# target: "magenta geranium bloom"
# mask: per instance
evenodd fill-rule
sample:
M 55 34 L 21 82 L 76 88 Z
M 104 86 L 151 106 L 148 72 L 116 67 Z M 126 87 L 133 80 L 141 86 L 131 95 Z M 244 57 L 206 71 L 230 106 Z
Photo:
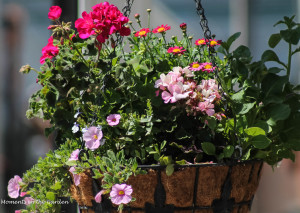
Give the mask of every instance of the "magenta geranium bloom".
M 81 150 L 78 149 L 74 150 L 71 154 L 70 159 L 69 157 L 68 161 L 76 160 L 74 161 L 78 160 L 79 155 L 80 151 Z
M 113 126 L 118 125 L 121 117 L 120 114 L 112 114 L 108 116 L 106 120 L 110 126 Z
M 100 143 L 101 138 L 102 140 L 103 135 L 102 130 L 98 128 L 93 126 L 91 127 L 89 127 L 87 131 L 83 134 L 83 139 L 85 142 L 85 146 L 89 149 L 94 150 L 98 148 L 101 144 Z
M 110 195 L 112 203 L 118 205 L 122 204 L 126 204 L 130 202 L 132 198 L 131 195 L 133 191 L 132 187 L 130 185 L 122 184 L 114 184 L 116 185 L 112 186 L 112 191 L 111 189 Z
M 74 181 L 74 183 L 77 187 L 80 183 L 80 175 L 76 174 L 75 171 L 76 171 L 75 167 L 71 167 L 69 170 L 69 173 L 70 171 L 73 175 Z
M 46 58 L 52 59 L 54 57 L 58 55 L 59 51 L 58 47 L 53 45 L 53 37 L 51 36 L 48 40 L 48 44 L 43 48 L 42 49 L 42 55 L 40 59 L 40 63 L 42 64 L 44 63 Z
M 20 189 L 21 188 L 19 183 L 23 181 L 22 180 L 18 175 L 15 175 L 14 178 L 10 179 L 8 185 L 7 190 L 8 188 L 8 193 L 9 197 L 13 198 L 17 198 L 19 197 L 19 193 Z
M 54 21 L 55 20 L 59 19 L 61 15 L 62 11 L 62 9 L 58 6 L 51 6 L 49 9 L 48 17 L 49 19 Z

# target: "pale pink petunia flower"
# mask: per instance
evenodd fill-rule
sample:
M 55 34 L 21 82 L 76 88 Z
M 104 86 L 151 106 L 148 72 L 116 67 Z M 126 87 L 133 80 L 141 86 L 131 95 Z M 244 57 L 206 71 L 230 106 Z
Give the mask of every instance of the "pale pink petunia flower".
M 132 198 L 131 195 L 133 191 L 132 187 L 130 185 L 122 184 L 114 184 L 116 185 L 112 186 L 112 191 L 111 189 L 110 195 L 112 203 L 118 205 L 122 204 L 126 204 L 130 202 Z
M 69 170 L 73 175 L 74 181 L 74 183 L 77 187 L 80 183 L 80 175 L 76 174 L 75 171 L 76 171 L 75 167 L 71 167 Z
M 25 205 L 29 205 L 34 202 L 34 199 L 30 197 L 26 197 L 24 198 L 25 204 Z
M 70 159 L 69 157 L 68 161 L 73 161 L 76 160 L 74 161 L 78 160 L 79 155 L 80 151 L 81 150 L 78 149 L 74 150 L 71 154 Z
M 102 139 L 103 135 L 102 130 L 98 128 L 93 126 L 91 127 L 89 127 L 87 131 L 83 134 L 83 139 L 85 142 L 85 146 L 89 149 L 94 150 L 98 148 L 101 145 L 100 140 Z
M 18 198 L 19 196 L 19 192 L 21 187 L 20 187 L 19 183 L 23 181 L 22 180 L 18 175 L 15 175 L 14 178 L 10 179 L 8 185 L 7 190 L 8 188 L 8 193 L 9 197 L 14 198 Z
M 120 114 L 112 114 L 108 116 L 106 120 L 110 126 L 113 126 L 118 125 L 120 120 L 121 116 Z
M 97 203 L 101 203 L 102 201 L 102 195 L 105 191 L 106 190 L 102 190 L 96 194 L 95 198 L 94 198 Z

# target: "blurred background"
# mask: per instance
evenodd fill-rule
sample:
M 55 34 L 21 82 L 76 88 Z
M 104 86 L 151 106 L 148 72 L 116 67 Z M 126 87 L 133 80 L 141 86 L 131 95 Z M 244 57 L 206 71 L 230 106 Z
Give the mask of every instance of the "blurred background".
M 7 196 L 7 182 L 15 175 L 22 176 L 23 172 L 31 167 L 37 160 L 54 147 L 52 138 L 44 138 L 43 129 L 49 124 L 40 120 L 27 120 L 25 115 L 29 98 L 33 92 L 39 89 L 39 85 L 35 83 L 36 74 L 32 73 L 28 75 L 20 75 L 19 68 L 23 65 L 28 64 L 38 69 L 40 65 L 39 61 L 41 50 L 47 43 L 50 33 L 47 28 L 50 23 L 47 17 L 49 6 L 58 5 L 63 9 L 62 19 L 75 21 L 78 14 L 85 10 L 90 10 L 91 6 L 102 1 L 88 0 L 66 0 L 62 1 L 40 0 L 0 0 L 0 200 L 9 200 Z M 268 49 L 267 41 L 271 34 L 278 32 L 280 26 L 274 27 L 272 26 L 284 16 L 296 15 L 296 20 L 300 21 L 300 0 L 202 0 L 203 5 L 210 29 L 217 39 L 225 40 L 232 34 L 236 32 L 243 32 L 236 45 L 244 44 L 250 47 L 254 60 L 258 60 L 264 50 Z M 289 161 L 282 161 L 279 167 L 274 169 L 265 165 L 260 185 L 254 201 L 251 213 L 300 213 L 300 154 L 294 164 Z M 187 23 L 187 31 L 196 39 L 204 37 L 199 22 L 199 18 L 196 13 L 195 1 L 191 0 L 136 0 L 132 9 L 130 19 L 134 22 L 133 14 L 140 13 L 142 18 L 142 23 L 146 24 L 147 15 L 145 9 L 152 8 L 152 28 L 162 24 L 169 24 L 172 28 L 172 35 L 181 36 L 179 25 L 183 22 Z M 300 56 L 293 61 L 292 81 L 296 84 L 300 82 L 299 67 Z M 9 213 L 24 207 L 16 205 L 5 205 L 0 201 L 0 213 Z M 280 43 L 276 48 L 278 54 L 282 61 L 287 61 L 287 45 Z M 120 9 L 124 7 L 125 0 L 112 0 L 108 2 L 118 5 Z

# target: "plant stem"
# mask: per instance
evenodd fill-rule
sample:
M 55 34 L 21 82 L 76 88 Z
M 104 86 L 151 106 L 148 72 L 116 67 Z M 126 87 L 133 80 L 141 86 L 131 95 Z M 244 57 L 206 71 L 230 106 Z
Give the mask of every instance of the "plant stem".
M 287 74 L 288 80 L 290 78 L 291 66 L 292 52 L 292 47 L 291 43 L 289 43 L 289 47 L 288 60 L 287 70 Z

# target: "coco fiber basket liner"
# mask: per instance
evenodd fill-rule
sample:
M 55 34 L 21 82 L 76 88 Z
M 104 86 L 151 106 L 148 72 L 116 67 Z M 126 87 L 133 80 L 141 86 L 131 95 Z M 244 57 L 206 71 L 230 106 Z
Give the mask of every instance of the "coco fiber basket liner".
M 261 161 L 247 161 L 228 165 L 222 164 L 205 164 L 177 166 L 174 173 L 168 177 L 165 172 L 165 167 L 159 166 L 139 166 L 149 172 L 145 175 L 132 176 L 126 183 L 132 186 L 133 190 L 132 196 L 137 200 L 125 206 L 123 213 L 139 213 L 143 212 L 152 213 L 231 213 L 248 213 L 251 207 L 251 204 L 258 185 L 263 164 Z M 117 207 L 111 204 L 110 199 L 105 199 L 99 204 L 95 202 L 94 197 L 99 190 L 97 181 L 92 179 L 90 171 L 81 175 L 80 186 L 71 185 L 71 192 L 72 196 L 78 203 L 82 213 L 102 213 L 117 212 Z

